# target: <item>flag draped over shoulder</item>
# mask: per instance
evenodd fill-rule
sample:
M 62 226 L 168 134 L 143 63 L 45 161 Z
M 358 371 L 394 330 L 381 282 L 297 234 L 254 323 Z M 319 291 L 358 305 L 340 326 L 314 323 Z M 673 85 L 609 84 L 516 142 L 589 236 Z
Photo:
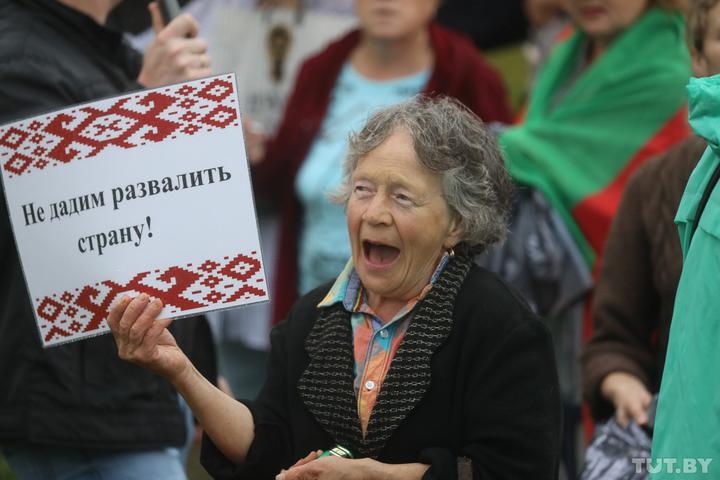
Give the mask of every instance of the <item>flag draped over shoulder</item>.
M 658 9 L 652 9 L 624 32 L 590 65 L 569 85 L 588 44 L 588 37 L 580 31 L 558 46 L 538 78 L 523 124 L 507 130 L 500 140 L 505 153 L 508 167 L 516 182 L 537 188 L 544 193 L 563 218 L 589 265 L 601 253 L 611 220 L 618 205 L 625 182 L 632 171 L 651 155 L 665 150 L 688 135 L 684 88 L 690 75 L 689 56 L 684 38 L 684 23 L 681 15 Z M 559 88 L 568 88 L 562 99 L 554 103 Z

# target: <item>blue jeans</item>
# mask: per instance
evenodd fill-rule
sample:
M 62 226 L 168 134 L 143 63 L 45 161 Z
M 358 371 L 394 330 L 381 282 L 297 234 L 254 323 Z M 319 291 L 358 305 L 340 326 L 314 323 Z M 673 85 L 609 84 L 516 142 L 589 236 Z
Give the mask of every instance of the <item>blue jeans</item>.
M 171 448 L 149 451 L 103 452 L 81 449 L 65 449 L 49 447 L 7 447 L 3 451 L 7 461 L 19 480 L 187 480 L 178 448 Z

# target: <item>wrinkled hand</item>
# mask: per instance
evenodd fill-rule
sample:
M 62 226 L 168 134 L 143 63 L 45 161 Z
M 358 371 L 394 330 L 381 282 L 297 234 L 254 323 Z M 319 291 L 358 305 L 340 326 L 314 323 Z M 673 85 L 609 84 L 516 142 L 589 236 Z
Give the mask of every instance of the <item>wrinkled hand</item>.
M 115 338 L 120 358 L 147 368 L 163 376 L 171 381 L 186 371 L 189 367 L 190 362 L 177 344 L 174 338 L 167 329 L 173 318 L 156 320 L 163 307 L 162 302 L 158 299 L 151 300 L 147 294 L 142 294 L 131 300 L 127 295 L 120 299 L 112 308 L 107 321 Z
M 306 457 L 300 460 L 286 471 L 282 472 L 276 476 L 276 480 L 365 480 L 366 476 L 364 467 L 365 461 L 361 460 L 348 459 L 334 456 L 328 456 L 318 459 L 316 458 L 321 452 L 312 452 Z
M 192 16 L 185 14 L 177 16 L 165 27 L 157 2 L 152 2 L 149 7 L 156 36 L 145 52 L 143 65 L 137 81 L 145 87 L 156 87 L 195 79 L 211 75 L 210 59 L 207 53 L 208 44 L 206 40 L 198 37 L 199 26 Z
M 634 420 L 638 425 L 644 425 L 649 421 L 646 412 L 652 398 L 651 394 L 644 385 L 636 376 L 623 372 L 613 372 L 606 376 L 601 385 L 601 391 L 603 395 L 615 405 L 617 419 L 621 426 L 626 427 L 630 420 Z

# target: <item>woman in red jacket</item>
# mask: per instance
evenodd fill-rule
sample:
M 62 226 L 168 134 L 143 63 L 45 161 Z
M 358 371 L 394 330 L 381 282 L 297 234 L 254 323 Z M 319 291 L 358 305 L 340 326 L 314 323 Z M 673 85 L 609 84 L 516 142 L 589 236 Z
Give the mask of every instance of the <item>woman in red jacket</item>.
M 278 203 L 282 220 L 277 271 L 273 290 L 275 323 L 284 317 L 297 295 L 338 276 L 350 249 L 341 207 L 331 205 L 323 196 L 339 184 L 347 134 L 362 125 L 372 110 L 405 100 L 418 93 L 453 96 L 462 102 L 487 122 L 509 122 L 511 118 L 504 87 L 498 75 L 488 66 L 468 39 L 432 23 L 439 0 L 403 0 L 392 2 L 356 0 L 359 29 L 329 45 L 324 51 L 306 61 L 300 70 L 276 136 L 266 144 L 251 131 L 247 132 L 248 151 L 254 166 L 253 174 L 257 196 L 271 198 Z

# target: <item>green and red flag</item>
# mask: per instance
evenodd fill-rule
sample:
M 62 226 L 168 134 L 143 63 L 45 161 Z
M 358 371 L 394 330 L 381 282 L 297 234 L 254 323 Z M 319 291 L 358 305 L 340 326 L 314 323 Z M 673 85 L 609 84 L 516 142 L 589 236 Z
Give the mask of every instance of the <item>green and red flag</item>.
M 578 70 L 585 57 L 589 43 L 588 36 L 578 30 L 556 49 L 538 78 L 523 124 L 507 130 L 500 139 L 510 172 L 517 182 L 540 189 L 563 218 L 590 267 L 601 254 L 609 228 L 627 179 L 634 170 L 648 158 L 667 149 L 690 134 L 687 122 L 685 87 L 690 76 L 690 58 L 684 38 L 684 22 L 681 15 L 658 9 L 651 9 L 631 27 L 621 34 L 597 59 L 578 75 Z

